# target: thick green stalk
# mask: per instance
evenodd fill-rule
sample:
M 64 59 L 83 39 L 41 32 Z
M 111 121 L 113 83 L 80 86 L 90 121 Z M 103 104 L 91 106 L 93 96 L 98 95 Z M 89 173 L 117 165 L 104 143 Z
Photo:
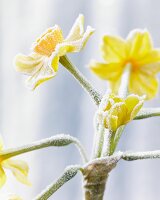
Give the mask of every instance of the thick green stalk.
M 106 136 L 104 144 L 105 146 L 104 145 L 103 157 L 109 156 L 113 154 L 113 148 L 114 142 L 115 132 L 114 132 L 110 130 L 108 130 L 108 134 Z
M 121 156 L 121 154 L 115 156 L 108 156 L 105 158 L 98 158 L 93 160 L 89 163 L 87 163 L 84 167 L 82 172 L 84 177 L 84 199 L 87 200 L 103 200 L 104 193 L 106 184 L 109 174 L 116 165 L 119 160 L 120 160 Z
M 95 144 L 94 148 L 93 157 L 94 159 L 97 158 L 101 157 L 103 146 L 104 140 L 105 128 L 101 125 L 100 124 L 97 128 L 95 135 L 96 139 L 95 137 Z
M 84 76 L 71 62 L 68 58 L 67 56 L 62 56 L 60 59 L 60 63 L 69 71 L 80 84 L 91 97 L 97 106 L 101 102 L 101 98 L 102 98 L 98 91 L 94 88 L 91 84 Z

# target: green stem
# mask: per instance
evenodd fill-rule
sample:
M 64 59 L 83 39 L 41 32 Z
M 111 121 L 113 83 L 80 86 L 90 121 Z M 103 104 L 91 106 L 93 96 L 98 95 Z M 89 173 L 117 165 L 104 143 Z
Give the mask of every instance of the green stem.
M 130 76 L 131 70 L 131 64 L 129 63 L 127 64 L 125 65 L 127 66 L 125 66 L 123 74 L 122 74 L 120 87 L 118 93 L 118 95 L 122 98 L 126 98 L 126 97 L 128 93 L 128 88 Z
M 57 146 L 57 147 L 69 145 L 69 144 L 74 143 L 77 147 L 78 148 L 84 162 L 86 163 L 88 161 L 84 148 L 79 141 L 75 138 L 68 135 L 61 134 L 59 135 L 53 136 L 49 138 L 34 142 L 30 144 L 19 147 L 14 148 L 5 150 L 4 151 L 0 153 L 0 156 L 1 160 L 5 160 L 12 157 L 29 152 L 36 150 L 53 146 Z
M 116 132 L 114 139 L 113 145 L 112 148 L 111 155 L 114 153 L 119 141 L 125 127 L 126 126 L 121 126 L 121 128 L 120 126 Z
M 160 116 L 160 108 L 142 108 L 134 119 L 135 120 L 143 119 L 147 118 Z
M 55 181 L 46 188 L 36 197 L 35 196 L 34 200 L 46 200 L 50 198 L 48 197 L 50 197 L 62 186 L 76 175 L 79 170 L 81 170 L 81 167 L 77 165 L 73 166 L 71 166 L 67 167 L 62 175 Z
M 104 152 L 103 156 L 111 155 L 113 154 L 115 150 L 119 140 L 121 136 L 125 126 L 121 127 L 115 132 L 112 132 L 112 130 L 109 130 L 109 135 L 107 143 L 108 143 L 108 144 L 105 151 Z M 120 97 L 125 99 L 127 97 L 128 93 L 128 87 L 130 78 L 131 68 L 132 67 L 130 63 L 127 63 L 125 67 L 121 78 L 121 82 L 120 87 L 118 93 L 118 94 Z
M 109 131 L 109 132 L 105 139 L 105 144 L 104 142 L 105 147 L 104 145 L 104 150 L 103 157 L 112 155 L 112 151 L 114 140 L 115 133 L 110 130 Z
M 94 159 L 97 158 L 101 157 L 102 150 L 103 148 L 104 138 L 105 128 L 101 125 L 100 124 L 97 131 L 96 129 L 95 147 L 93 157 Z
M 99 105 L 100 101 L 101 103 L 101 98 L 102 98 L 98 91 L 94 88 L 91 84 L 84 76 L 71 62 L 68 58 L 67 56 L 62 56 L 60 59 L 60 63 L 69 71 L 80 84 L 91 97 L 94 101 L 96 105 Z

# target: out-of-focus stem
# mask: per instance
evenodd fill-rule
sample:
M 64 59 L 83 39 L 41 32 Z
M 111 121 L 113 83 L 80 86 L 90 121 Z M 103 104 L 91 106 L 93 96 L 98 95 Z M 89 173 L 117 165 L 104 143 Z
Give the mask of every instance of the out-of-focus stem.
M 124 68 L 123 75 L 122 73 L 121 81 L 119 89 L 118 94 L 121 98 L 126 98 L 126 97 L 128 93 L 128 87 L 130 78 L 131 68 L 132 67 L 130 63 L 128 63 Z

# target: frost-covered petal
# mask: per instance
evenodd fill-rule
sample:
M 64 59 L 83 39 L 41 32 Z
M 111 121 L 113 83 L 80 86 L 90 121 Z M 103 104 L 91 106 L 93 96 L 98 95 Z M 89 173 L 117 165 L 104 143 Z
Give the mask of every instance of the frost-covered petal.
M 44 62 L 42 67 L 38 70 L 31 76 L 26 80 L 26 84 L 29 89 L 33 90 L 38 86 L 44 82 L 52 78 L 56 75 L 56 71 L 54 71 L 54 69 L 50 66 L 48 62 L 50 61 L 46 60 L 46 62 Z M 57 69 L 56 66 L 55 69 Z
M 143 105 L 144 99 L 145 98 L 140 97 L 137 95 L 131 94 L 133 95 L 129 95 L 125 100 L 125 102 L 128 112 L 129 120 L 132 120 L 137 114 Z
M 127 120 L 128 122 L 127 115 L 127 108 L 124 102 L 119 102 L 121 103 L 115 103 L 111 108 L 109 112 L 109 125 L 108 125 L 112 131 L 116 131 L 119 126 L 120 128 L 120 126 L 125 124 L 126 122 Z
M 76 20 L 69 33 L 67 37 L 66 36 L 66 41 L 69 41 L 67 42 L 72 41 L 79 40 L 82 36 L 82 35 L 84 32 L 84 17 L 81 13 Z
M 128 98 L 125 99 L 125 103 L 127 107 L 129 113 L 131 113 L 131 112 L 135 106 L 139 103 L 140 99 L 140 97 L 138 95 L 132 94 L 126 97 Z
M 33 53 L 33 54 L 28 55 L 18 54 L 15 58 L 15 62 L 16 70 L 25 74 L 31 75 L 35 73 L 35 71 L 37 71 L 43 64 L 44 57 L 38 54 Z
M 106 36 L 103 37 L 103 41 L 101 49 L 102 51 L 102 55 L 105 61 L 110 63 L 111 61 L 111 63 L 120 62 L 121 60 L 126 58 L 126 45 L 125 41 L 121 38 L 119 37 L 106 35 Z
M 113 115 L 110 115 L 106 117 L 106 128 L 108 128 L 108 129 L 113 131 L 114 133 L 117 129 L 118 125 L 118 117 Z
M 10 169 L 17 180 L 24 184 L 28 185 L 32 185 L 31 184 L 28 179 L 28 176 L 29 168 L 26 162 L 19 160 L 15 160 L 10 159 L 6 160 L 2 162 L 2 166 L 6 168 L 6 169 Z
M 51 56 L 50 58 L 50 62 L 52 67 L 55 68 L 54 70 L 58 68 L 57 65 L 58 67 L 59 58 L 62 56 L 66 55 L 68 53 L 78 52 L 82 50 L 86 43 L 89 37 L 92 33 L 92 30 L 87 29 L 89 30 L 87 31 L 86 31 L 81 39 L 69 42 L 65 41 L 60 44 L 57 45 L 55 50 Z
M 135 106 L 130 115 L 130 120 L 133 120 L 136 116 L 142 107 L 144 102 L 144 100 L 140 100 L 142 101 L 138 101 L 140 102 Z
M 127 96 L 126 99 L 118 97 L 113 94 L 111 94 L 107 96 L 106 95 L 103 97 L 102 106 L 100 105 L 101 112 L 103 112 L 105 113 L 104 118 L 105 116 L 104 121 L 105 127 L 110 129 L 112 132 L 116 132 L 117 129 L 122 125 L 124 125 L 131 121 L 137 114 L 143 105 L 144 99 L 144 97 L 140 97 L 137 95 L 132 94 L 132 95 Z M 110 105 L 107 103 L 110 102 Z
M 57 54 L 60 56 L 62 56 L 68 53 L 72 53 L 81 51 L 85 46 L 89 38 L 92 34 L 94 32 L 94 28 L 93 30 L 90 26 L 88 26 L 86 32 L 79 38 L 81 39 L 69 41 L 66 40 L 60 44 L 58 44 L 55 51 L 59 53 Z
M 0 188 L 5 184 L 6 180 L 6 175 L 1 165 L 0 166 Z

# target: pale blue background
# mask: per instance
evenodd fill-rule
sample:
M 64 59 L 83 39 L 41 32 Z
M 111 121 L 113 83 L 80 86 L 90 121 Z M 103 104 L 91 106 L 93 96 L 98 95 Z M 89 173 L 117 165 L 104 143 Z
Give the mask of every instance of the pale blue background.
M 7 147 L 20 145 L 53 135 L 59 133 L 66 133 L 78 137 L 90 153 L 94 133 L 92 120 L 96 107 L 87 95 L 74 80 L 68 72 L 60 66 L 58 74 L 55 78 L 42 85 L 35 92 L 31 92 L 26 89 L 24 85 L 25 77 L 15 72 L 13 65 L 13 58 L 19 52 L 30 54 L 31 43 L 48 27 L 55 24 L 60 24 L 66 36 L 79 12 L 85 14 L 85 21 L 86 25 L 90 25 L 96 29 L 95 33 L 89 41 L 83 52 L 76 54 L 70 56 L 72 60 L 79 68 L 93 83 L 101 92 L 105 92 L 107 88 L 107 84 L 90 73 L 86 66 L 92 58 L 101 60 L 99 49 L 101 38 L 105 33 L 118 34 L 126 38 L 129 31 L 135 28 L 146 28 L 151 32 L 156 47 L 160 46 L 160 1 L 156 0 L 135 0 L 133 1 L 125 0 L 39 0 L 0 0 L 0 92 L 1 96 L 0 101 L 0 131 L 4 138 Z M 156 160 L 152 161 L 143 161 L 129 162 L 121 161 L 118 166 L 111 174 L 109 181 L 105 199 L 120 200 L 159 200 L 160 192 L 159 188 L 160 180 L 160 161 Z M 0 195 L 11 193 L 16 193 L 22 196 L 26 200 L 30 200 L 57 177 L 61 174 L 66 165 L 81 162 L 77 151 L 74 146 L 62 148 L 54 148 L 46 149 L 20 156 L 30 164 L 30 179 L 33 184 L 31 189 L 19 183 L 8 173 L 9 179 L 4 188 L 0 191 Z M 160 118 L 154 118 L 141 121 L 132 122 L 127 128 L 120 142 L 119 149 L 124 150 L 149 150 L 160 149 Z M 58 200 L 82 200 L 81 181 L 80 174 L 72 180 L 58 191 L 51 199 Z M 147 103 L 147 106 L 160 106 L 160 95 L 157 98 Z

